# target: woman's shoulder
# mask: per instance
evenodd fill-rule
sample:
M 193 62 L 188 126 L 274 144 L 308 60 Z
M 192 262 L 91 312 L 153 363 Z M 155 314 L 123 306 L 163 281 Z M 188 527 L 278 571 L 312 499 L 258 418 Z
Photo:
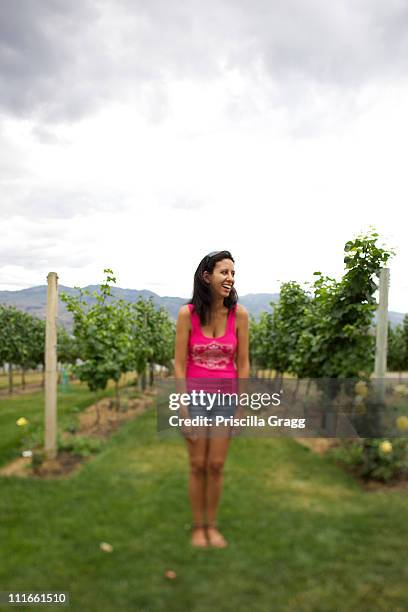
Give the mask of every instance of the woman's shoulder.
M 236 307 L 236 325 L 237 329 L 242 327 L 242 325 L 245 329 L 248 325 L 249 323 L 249 315 L 247 309 L 241 304 L 237 304 Z
M 241 304 L 237 303 L 236 306 L 236 311 L 237 317 L 243 318 L 247 318 L 248 316 L 248 312 L 246 308 Z
M 190 310 L 192 306 L 191 304 L 184 304 L 179 308 L 178 315 L 181 318 L 186 319 L 190 317 Z
M 179 329 L 183 329 L 191 331 L 192 327 L 190 312 L 191 305 L 185 304 L 180 307 L 178 313 L 177 321 L 177 325 Z

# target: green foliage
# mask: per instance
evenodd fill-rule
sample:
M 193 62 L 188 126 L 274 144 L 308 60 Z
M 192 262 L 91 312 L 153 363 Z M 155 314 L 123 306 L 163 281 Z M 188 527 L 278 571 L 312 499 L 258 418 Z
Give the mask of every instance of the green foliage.
M 34 368 L 45 363 L 45 338 L 46 324 L 44 320 L 33 316 L 14 307 L 0 305 L 0 363 L 7 362 L 25 369 Z M 78 349 L 73 339 L 64 328 L 60 326 L 57 331 L 58 360 L 62 363 L 74 363 L 78 356 Z
M 12 306 L 8 306 L 0 305 L 0 364 L 7 362 L 8 363 L 20 367 L 24 370 L 35 367 L 40 364 L 44 364 L 45 334 L 45 321 L 22 311 Z
M 394 438 L 391 443 L 387 440 L 375 438 L 373 439 L 351 440 L 341 440 L 340 445 L 336 448 L 332 449 L 330 453 L 333 457 L 351 468 L 360 476 L 366 480 L 372 479 L 387 482 L 396 479 L 408 476 L 408 439 L 404 438 Z M 383 448 L 388 449 L 390 444 L 392 451 L 384 452 Z
M 280 292 L 280 297 L 279 301 L 275 306 L 272 317 L 272 325 L 274 344 L 272 362 L 274 363 L 273 367 L 279 372 L 300 373 L 300 367 L 298 362 L 296 362 L 296 350 L 301 336 L 304 331 L 307 324 L 307 314 L 309 311 L 311 299 L 303 288 L 297 283 L 292 281 L 282 284 Z
M 378 234 L 372 230 L 365 235 L 361 235 L 345 244 L 344 251 L 345 274 L 340 281 L 323 275 L 320 271 L 314 273 L 315 279 L 310 292 L 304 290 L 295 282 L 282 284 L 280 299 L 271 313 L 262 313 L 259 323 L 251 322 L 251 330 L 254 336 L 251 345 L 252 354 L 259 365 L 273 368 L 281 372 L 290 372 L 305 378 L 349 378 L 368 377 L 373 370 L 375 343 L 370 330 L 373 314 L 376 308 L 375 294 L 377 285 L 374 279 L 394 252 L 377 244 Z
M 57 332 L 57 347 L 58 361 L 63 364 L 75 364 L 78 358 L 80 357 L 79 350 L 75 337 L 70 335 L 65 328 L 59 326 Z
M 139 297 L 138 301 L 130 305 L 131 313 L 131 321 L 133 344 L 133 358 L 135 366 L 135 370 L 140 374 L 144 373 L 148 363 L 155 363 L 168 366 L 173 354 L 173 350 L 175 331 L 174 323 L 170 319 L 167 312 L 164 307 L 156 310 L 152 298 L 145 300 Z
M 397 326 L 393 329 L 389 323 L 388 328 L 387 365 L 389 370 L 401 372 L 402 371 L 408 370 L 408 315 L 405 315 L 403 323 Z
M 0 362 L 3 363 L 5 362 L 17 364 L 24 358 L 22 354 L 22 345 L 23 339 L 21 336 L 23 313 L 16 308 L 11 306 L 6 306 L 0 305 Z
M 131 340 L 130 328 L 129 305 L 121 299 L 113 303 L 108 303 L 108 297 L 111 297 L 111 289 L 108 282 L 116 282 L 111 269 L 105 269 L 106 279 L 100 288 L 100 292 L 85 290 L 76 287 L 79 291 L 79 296 L 70 296 L 64 293 L 60 297 L 66 304 L 67 308 L 73 315 L 74 326 L 73 331 L 78 352 L 82 363 L 75 365 L 73 369 L 76 376 L 82 381 L 87 383 L 90 390 L 94 391 L 106 388 L 109 379 L 118 382 L 122 373 L 131 370 L 130 348 Z M 82 297 L 92 295 L 95 299 L 95 303 L 88 307 L 86 302 Z
M 100 452 L 103 446 L 103 441 L 99 439 L 86 436 L 82 435 L 83 436 L 74 436 L 70 439 L 63 440 L 59 435 L 58 440 L 58 447 L 59 451 L 68 451 L 78 455 L 85 456 L 83 457 L 91 456 L 92 454 Z
M 319 272 L 315 273 L 317 277 L 313 287 L 314 294 L 313 305 L 306 331 L 300 341 L 300 349 L 310 354 L 312 366 L 310 376 L 335 378 L 340 377 L 348 378 L 369 376 L 374 368 L 374 354 L 375 344 L 373 335 L 369 333 L 373 315 L 376 308 L 375 293 L 378 287 L 373 278 L 387 261 L 393 252 L 377 245 L 378 234 L 371 232 L 346 243 L 344 262 L 347 271 L 340 282 L 324 276 Z
M 294 372 L 293 359 L 300 334 L 304 328 L 305 320 L 305 315 L 309 306 L 310 298 L 297 282 L 288 282 L 281 285 L 279 302 L 275 304 L 270 302 L 273 309 L 272 313 L 265 312 L 261 313 L 259 323 L 251 318 L 250 325 L 250 350 L 251 358 L 259 367 L 272 368 L 279 372 Z
M 44 361 L 44 336 L 40 334 L 45 328 L 44 321 L 36 318 L 12 306 L 6 306 L 0 305 L 0 363 L 6 362 L 27 368 L 32 367 Z M 42 341 L 40 349 L 38 340 L 40 337 Z
M 171 358 L 174 334 L 174 327 L 164 308 L 156 310 L 151 299 L 146 301 L 141 298 L 135 303 L 129 303 L 122 299 L 113 300 L 110 283 L 117 282 L 111 269 L 105 269 L 106 278 L 100 287 L 100 291 L 90 292 L 77 287 L 80 295 L 70 296 L 64 293 L 60 296 L 73 316 L 74 325 L 75 349 L 82 362 L 74 366 L 74 372 L 82 382 L 86 382 L 91 390 L 105 389 L 110 379 L 117 383 L 123 373 L 134 371 L 143 374 L 148 363 L 161 363 L 165 365 Z M 95 302 L 89 306 L 83 296 L 92 296 Z
M 38 365 L 44 365 L 45 361 L 45 346 L 46 324 L 45 320 L 40 319 L 33 317 L 32 320 L 30 335 L 30 342 L 31 346 L 30 351 L 30 355 L 25 367 L 35 367 Z
M 44 433 L 43 424 L 35 423 L 30 422 L 25 428 L 24 434 L 20 441 L 20 446 L 21 450 L 30 449 L 37 447 L 43 446 L 44 442 Z
M 262 368 L 272 367 L 273 355 L 272 357 L 273 345 L 272 314 L 267 312 L 261 312 L 259 321 L 257 322 L 255 318 L 251 314 L 249 322 L 249 349 L 251 362 Z

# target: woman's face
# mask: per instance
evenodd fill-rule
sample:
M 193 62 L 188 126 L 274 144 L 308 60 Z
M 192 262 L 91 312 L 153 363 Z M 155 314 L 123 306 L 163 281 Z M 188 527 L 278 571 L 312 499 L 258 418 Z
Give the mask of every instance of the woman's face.
M 235 272 L 234 267 L 234 263 L 229 259 L 224 259 L 216 263 L 212 275 L 207 271 L 203 273 L 203 277 L 210 286 L 212 293 L 223 298 L 228 296 L 234 283 Z

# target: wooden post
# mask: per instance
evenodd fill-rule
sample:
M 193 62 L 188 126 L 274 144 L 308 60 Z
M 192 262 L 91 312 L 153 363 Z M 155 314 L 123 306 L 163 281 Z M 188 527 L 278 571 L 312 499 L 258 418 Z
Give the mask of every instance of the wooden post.
M 45 442 L 45 454 L 47 459 L 54 459 L 57 454 L 57 379 L 58 375 L 57 368 L 57 315 L 58 293 L 58 277 L 56 272 L 50 272 L 47 277 L 48 286 L 46 320 L 45 359 L 45 434 L 44 438 Z
M 376 339 L 375 372 L 376 383 L 379 395 L 379 399 L 383 402 L 385 399 L 385 378 L 387 366 L 387 337 L 388 327 L 387 323 L 388 305 L 388 298 L 390 271 L 388 268 L 382 268 L 379 277 L 379 302 L 377 312 Z

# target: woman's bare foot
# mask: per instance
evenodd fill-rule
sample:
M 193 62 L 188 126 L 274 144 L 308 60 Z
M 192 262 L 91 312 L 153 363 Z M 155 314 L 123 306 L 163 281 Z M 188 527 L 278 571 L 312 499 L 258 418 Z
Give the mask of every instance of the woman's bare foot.
M 209 524 L 206 529 L 209 542 L 211 546 L 218 548 L 225 548 L 229 544 L 218 530 L 216 526 Z
M 192 531 L 191 540 L 191 544 L 196 547 L 208 547 L 208 544 L 205 530 L 203 526 L 193 526 Z

